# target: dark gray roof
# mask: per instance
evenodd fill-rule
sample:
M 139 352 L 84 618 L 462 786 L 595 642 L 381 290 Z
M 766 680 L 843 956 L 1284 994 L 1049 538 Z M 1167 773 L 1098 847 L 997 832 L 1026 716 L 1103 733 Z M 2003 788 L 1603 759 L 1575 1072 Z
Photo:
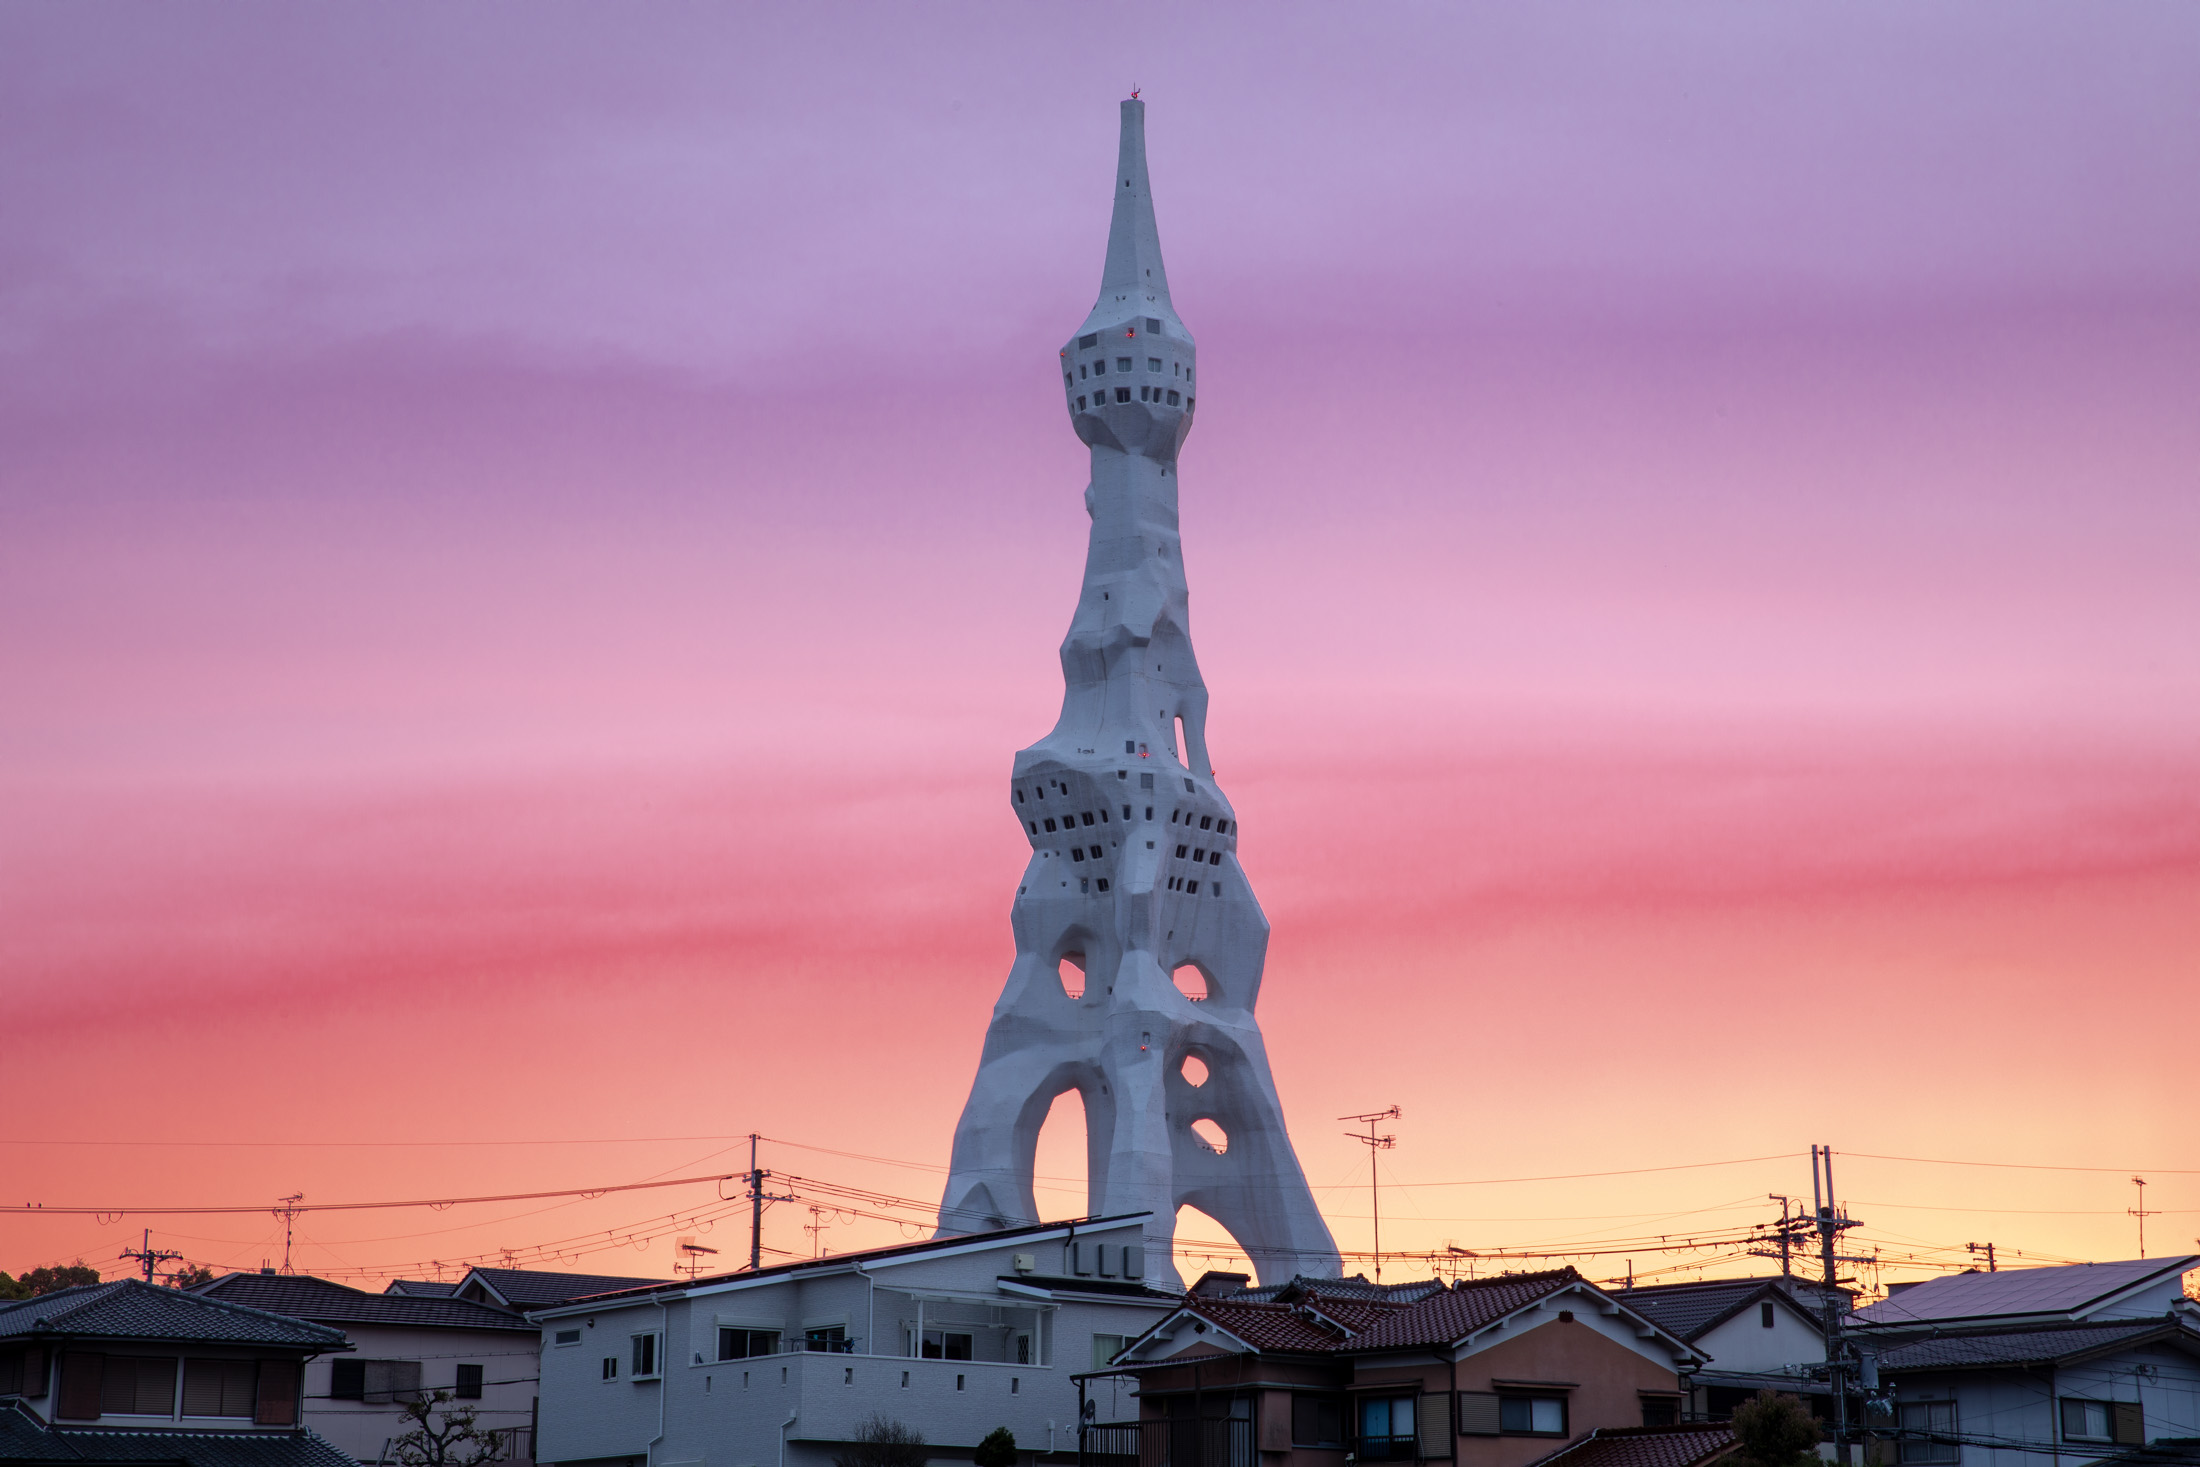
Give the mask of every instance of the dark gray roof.
M 329 1323 L 516 1330 L 536 1333 L 517 1313 L 488 1304 L 450 1297 L 417 1297 L 401 1294 L 373 1294 L 312 1276 L 233 1273 L 199 1288 L 202 1295 L 298 1318 Z
M 1689 1423 L 1658 1427 L 1599 1428 L 1537 1460 L 1531 1467 L 1656 1467 L 1699 1467 L 1737 1452 L 1740 1446 L 1730 1424 Z
M 2165 1437 L 2116 1455 L 2099 1460 L 2091 1467 L 2200 1467 L 2200 1437 Z
M 155 1464 L 179 1464 L 183 1467 L 357 1467 L 356 1461 L 307 1428 L 272 1432 L 127 1431 L 47 1427 L 16 1407 L 0 1408 L 0 1462 L 65 1464 L 69 1467 L 100 1467 L 105 1464 L 151 1467 Z
M 1814 1286 L 1776 1277 L 1706 1280 L 1612 1291 L 1613 1296 L 1639 1314 L 1686 1341 L 1693 1342 L 1697 1336 L 1741 1310 L 1765 1298 L 1781 1297 L 1814 1321 L 1821 1290 Z
M 27 1336 L 160 1340 L 264 1345 L 317 1350 L 346 1347 L 342 1331 L 289 1316 L 203 1296 L 195 1292 L 149 1285 L 135 1279 L 69 1288 L 31 1299 L 0 1304 L 0 1338 Z
M 1881 1350 L 1878 1363 L 1882 1373 L 1926 1370 L 1978 1368 L 2053 1363 L 2159 1339 L 2181 1345 L 2200 1356 L 2200 1333 L 2173 1320 L 2155 1319 L 2092 1325 L 1939 1336 Z
M 513 1306 L 522 1309 L 552 1306 L 581 1298 L 639 1288 L 659 1287 L 674 1282 L 663 1279 L 478 1267 L 470 1271 L 468 1279 L 481 1281 Z
M 458 1283 L 448 1283 L 437 1281 L 394 1279 L 385 1286 L 384 1293 L 429 1297 L 446 1297 L 454 1295 L 459 1287 Z

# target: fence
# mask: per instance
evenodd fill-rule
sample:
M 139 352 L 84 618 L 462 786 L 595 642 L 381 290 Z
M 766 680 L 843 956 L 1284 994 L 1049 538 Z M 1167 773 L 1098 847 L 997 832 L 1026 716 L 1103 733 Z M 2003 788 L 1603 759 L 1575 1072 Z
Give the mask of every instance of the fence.
M 1091 1424 L 1081 1428 L 1079 1436 L 1079 1467 L 1257 1467 L 1252 1421 L 1244 1419 L 1222 1418 L 1180 1419 Z

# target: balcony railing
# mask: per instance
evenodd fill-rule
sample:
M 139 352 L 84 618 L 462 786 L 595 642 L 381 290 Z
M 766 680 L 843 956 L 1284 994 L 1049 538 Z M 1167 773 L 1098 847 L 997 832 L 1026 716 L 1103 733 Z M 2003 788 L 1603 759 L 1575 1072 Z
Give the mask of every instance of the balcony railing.
M 1251 1420 L 1232 1418 L 1156 1420 L 1094 1424 L 1081 1427 L 1079 1438 L 1079 1467 L 1256 1467 L 1257 1460 Z

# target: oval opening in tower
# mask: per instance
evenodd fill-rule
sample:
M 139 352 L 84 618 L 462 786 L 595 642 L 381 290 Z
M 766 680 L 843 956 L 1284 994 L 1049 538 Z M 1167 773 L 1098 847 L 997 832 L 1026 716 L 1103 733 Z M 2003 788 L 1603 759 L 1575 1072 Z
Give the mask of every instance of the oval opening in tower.
M 1081 999 L 1085 986 L 1085 955 L 1081 952 L 1071 952 L 1063 955 L 1058 963 L 1058 974 L 1064 994 L 1071 999 Z
M 1211 1118 L 1194 1119 L 1189 1128 L 1207 1148 L 1219 1155 L 1227 1152 L 1228 1138 L 1223 1129 Z
M 1204 1002 L 1210 997 L 1210 990 L 1206 975 L 1196 964 L 1187 963 L 1176 968 L 1172 976 L 1178 991 L 1192 1002 Z
M 1180 1072 L 1184 1080 L 1190 1085 L 1195 1087 L 1203 1085 L 1210 1076 L 1210 1068 L 1203 1059 L 1196 1055 L 1186 1055 L 1180 1066 Z

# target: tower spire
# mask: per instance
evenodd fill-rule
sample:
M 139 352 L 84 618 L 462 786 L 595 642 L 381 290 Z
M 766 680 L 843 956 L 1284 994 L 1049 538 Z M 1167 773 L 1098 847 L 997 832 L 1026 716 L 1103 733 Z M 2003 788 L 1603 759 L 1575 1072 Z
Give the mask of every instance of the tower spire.
M 1144 122 L 1145 104 L 1135 96 L 1121 102 L 1119 156 L 1115 176 L 1113 208 L 1099 301 L 1087 323 L 1087 328 L 1133 314 L 1165 315 L 1174 320 L 1155 218 L 1146 154 Z

